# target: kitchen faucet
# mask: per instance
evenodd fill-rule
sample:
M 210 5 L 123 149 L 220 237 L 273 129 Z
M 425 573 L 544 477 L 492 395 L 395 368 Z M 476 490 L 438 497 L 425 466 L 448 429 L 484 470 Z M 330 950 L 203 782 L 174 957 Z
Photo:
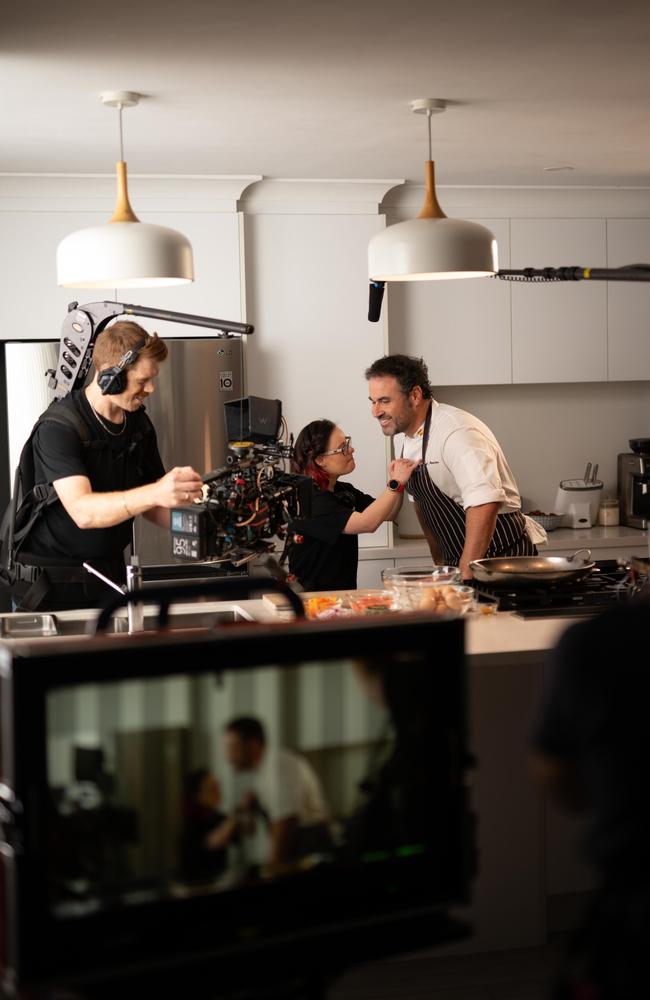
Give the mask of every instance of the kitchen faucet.
M 86 562 L 82 564 L 84 569 L 98 578 L 104 583 L 121 594 L 134 592 L 142 588 L 142 569 L 137 555 L 132 555 L 126 570 L 127 586 L 119 585 Z M 144 613 L 142 604 L 129 603 L 127 607 L 128 621 L 128 634 L 144 631 Z

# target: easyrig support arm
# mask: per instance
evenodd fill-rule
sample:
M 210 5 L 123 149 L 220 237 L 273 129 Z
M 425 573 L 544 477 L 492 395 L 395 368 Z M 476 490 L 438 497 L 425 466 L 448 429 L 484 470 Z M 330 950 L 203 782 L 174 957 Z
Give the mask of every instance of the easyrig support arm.
M 255 328 L 249 324 L 117 302 L 102 301 L 78 305 L 77 301 L 70 303 L 62 328 L 57 369 L 46 371 L 49 388 L 53 390 L 56 398 L 61 398 L 73 389 L 81 388 L 84 384 L 91 364 L 95 338 L 113 318 L 122 315 L 144 316 L 219 330 L 225 337 L 252 334 Z
M 524 268 L 519 270 L 503 269 L 490 276 L 504 280 L 526 282 L 550 282 L 594 280 L 638 282 L 650 282 L 650 264 L 634 264 L 615 268 L 586 268 L 577 266 L 567 267 Z M 385 282 L 370 280 L 368 321 L 373 322 L 379 321 Z

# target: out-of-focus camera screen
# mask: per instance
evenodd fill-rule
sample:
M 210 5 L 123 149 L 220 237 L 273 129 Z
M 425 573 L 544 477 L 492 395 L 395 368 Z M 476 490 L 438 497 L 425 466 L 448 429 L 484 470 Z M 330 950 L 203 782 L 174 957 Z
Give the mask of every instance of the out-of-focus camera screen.
M 451 664 L 435 666 L 428 651 L 412 650 L 379 656 L 303 661 L 213 673 L 182 674 L 60 687 L 46 694 L 49 910 L 56 920 L 70 920 L 147 903 L 262 889 L 278 880 L 320 878 L 324 870 L 344 881 L 354 871 L 377 872 L 383 865 L 419 879 L 424 860 L 429 878 L 422 895 L 445 902 L 462 897 L 466 875 L 459 827 L 463 820 L 462 778 L 463 706 Z

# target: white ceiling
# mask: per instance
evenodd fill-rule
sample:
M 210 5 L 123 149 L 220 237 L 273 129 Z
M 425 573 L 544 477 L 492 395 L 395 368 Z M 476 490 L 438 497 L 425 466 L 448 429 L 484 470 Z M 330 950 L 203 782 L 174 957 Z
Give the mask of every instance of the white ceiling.
M 650 185 L 650 3 L 637 0 L 446 0 L 318 0 L 114 0 L 109 4 L 63 0 L 9 0 L 0 27 L 1 172 L 110 173 L 118 154 L 117 111 L 104 109 L 97 94 L 110 89 L 136 90 L 148 96 L 137 108 L 124 112 L 125 154 L 131 174 L 260 174 L 271 177 L 400 178 L 419 182 L 427 149 L 425 119 L 410 113 L 410 100 L 424 96 L 447 99 L 448 111 L 432 120 L 433 153 L 439 184 L 520 185 Z M 575 169 L 548 172 L 545 168 L 569 166 Z

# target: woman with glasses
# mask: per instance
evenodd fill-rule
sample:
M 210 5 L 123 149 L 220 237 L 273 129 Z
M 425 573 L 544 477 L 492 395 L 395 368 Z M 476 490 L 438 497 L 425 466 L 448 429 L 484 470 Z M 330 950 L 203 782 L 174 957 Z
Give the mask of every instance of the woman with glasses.
M 350 474 L 355 470 L 354 451 L 350 438 L 330 420 L 322 419 L 312 422 L 301 430 L 295 444 L 292 470 L 309 476 L 313 479 L 311 516 L 295 519 L 290 526 L 294 536 L 289 552 L 289 567 L 305 591 L 356 589 L 357 584 L 358 534 L 375 532 L 382 522 L 394 519 L 402 504 L 404 486 L 416 464 L 410 460 L 396 459 L 389 464 L 387 489 L 376 499 L 358 490 L 351 483 L 340 483 L 339 478 Z

